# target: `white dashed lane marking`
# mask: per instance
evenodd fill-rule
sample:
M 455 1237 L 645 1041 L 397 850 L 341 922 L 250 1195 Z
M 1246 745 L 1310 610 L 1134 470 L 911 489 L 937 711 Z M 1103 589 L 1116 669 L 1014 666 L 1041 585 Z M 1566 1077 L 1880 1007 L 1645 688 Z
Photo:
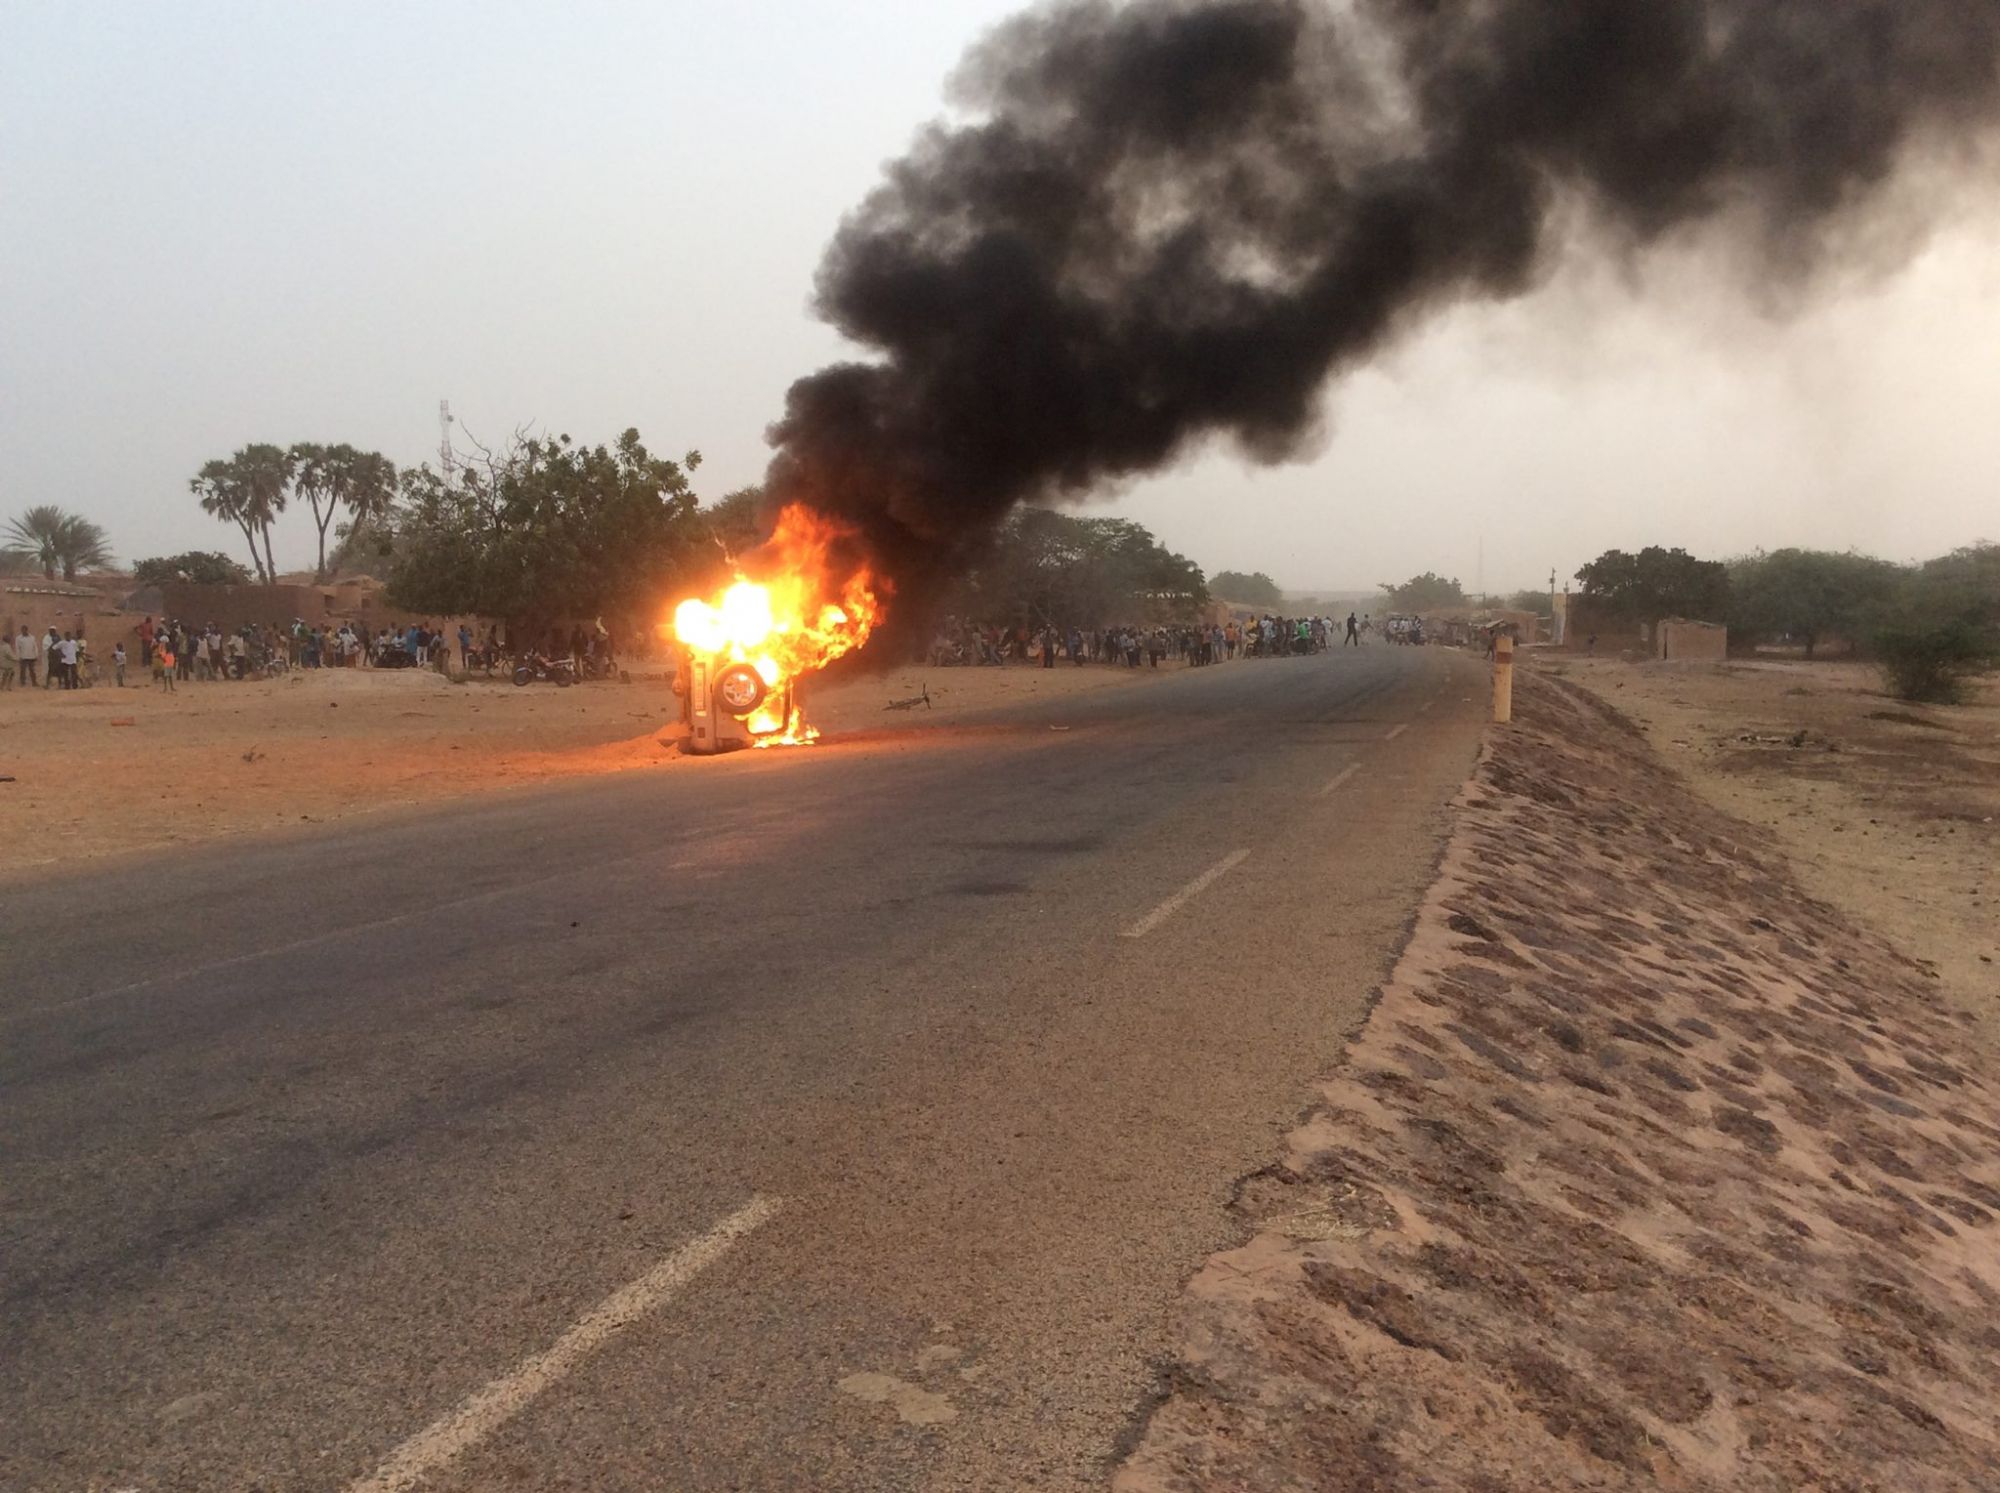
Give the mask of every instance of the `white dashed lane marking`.
M 1344 769 L 1318 791 L 1318 796 L 1323 797 L 1329 796 L 1336 791 L 1356 773 L 1360 770 L 1360 763 L 1350 765 Z
M 349 1485 L 348 1493 L 405 1493 L 514 1417 L 543 1392 L 564 1378 L 617 1333 L 657 1310 L 678 1294 L 695 1276 L 724 1256 L 735 1244 L 776 1215 L 780 1200 L 760 1195 L 702 1235 L 681 1246 L 645 1274 L 613 1293 L 571 1327 L 550 1347 L 468 1396 L 454 1409 L 398 1446 L 374 1473 Z
M 1157 906 L 1144 917 L 1121 933 L 1121 937 L 1138 938 L 1146 935 L 1186 903 L 1246 859 L 1251 852 L 1247 849 L 1239 849 L 1231 853 Z

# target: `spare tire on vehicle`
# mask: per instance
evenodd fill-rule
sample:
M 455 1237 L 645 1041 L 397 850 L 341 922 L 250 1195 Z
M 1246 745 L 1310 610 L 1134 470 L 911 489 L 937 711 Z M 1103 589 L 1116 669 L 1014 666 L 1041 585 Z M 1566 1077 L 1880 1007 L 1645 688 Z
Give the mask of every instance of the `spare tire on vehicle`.
M 724 668 L 716 677 L 714 689 L 717 700 L 728 713 L 739 718 L 744 718 L 755 712 L 767 697 L 770 690 L 761 676 L 751 665 L 739 663 Z

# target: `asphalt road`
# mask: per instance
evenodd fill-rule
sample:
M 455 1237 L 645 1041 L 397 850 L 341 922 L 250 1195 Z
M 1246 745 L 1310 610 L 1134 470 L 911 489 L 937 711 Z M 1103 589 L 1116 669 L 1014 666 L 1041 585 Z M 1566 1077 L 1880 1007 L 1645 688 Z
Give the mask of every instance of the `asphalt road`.
M 1097 1486 L 1139 1422 L 1172 1344 L 1176 1293 L 1203 1256 L 1234 1238 L 1226 1204 L 1234 1178 L 1269 1161 L 1393 957 L 1480 739 L 1484 667 L 1445 650 L 1377 647 L 1304 659 L 1241 662 L 930 731 L 918 724 L 791 753 L 752 753 L 260 841 L 234 841 L 11 888 L 0 904 L 0 1474 L 5 1489 L 1066 1488 Z

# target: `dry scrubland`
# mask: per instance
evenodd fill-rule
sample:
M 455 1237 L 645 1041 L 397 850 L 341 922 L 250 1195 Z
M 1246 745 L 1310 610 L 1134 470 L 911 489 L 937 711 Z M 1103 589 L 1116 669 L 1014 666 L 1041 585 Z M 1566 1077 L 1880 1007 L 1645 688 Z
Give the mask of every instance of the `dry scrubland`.
M 1750 663 L 1628 666 L 1604 661 L 1564 661 L 1548 671 L 1589 687 L 1639 724 L 1668 767 L 1685 775 L 1702 799 L 1769 832 L 1809 892 L 1886 935 L 1927 969 L 1946 997 L 1975 1015 L 1975 1038 L 2000 1054 L 2000 680 L 1987 680 L 1965 706 L 1914 706 L 1884 696 L 1877 671 L 1859 664 Z
M 662 673 L 634 673 L 632 682 L 516 688 L 504 682 L 455 683 L 418 671 L 322 670 L 242 684 L 184 684 L 170 696 L 153 687 L 0 692 L 0 779 L 0 837 L 0 880 L 83 859 L 308 823 L 596 773 L 665 770 L 687 761 L 671 746 L 679 709 Z M 812 718 L 830 737 L 901 725 L 946 726 L 981 711 L 1017 702 L 1141 683 L 1155 671 L 1091 668 L 906 669 L 819 686 L 810 697 Z M 933 708 L 891 713 L 884 705 L 916 695 L 927 684 Z
M 1279 1162 L 1242 1182 L 1233 1203 L 1253 1237 L 1210 1262 L 1189 1288 L 1186 1343 L 1160 1406 L 1115 1485 L 1124 1493 L 1227 1489 L 1686 1490 L 1690 1493 L 1796 1493 L 1803 1489 L 1992 1490 L 2000 1480 L 2000 1093 L 1993 1056 L 1933 972 L 1800 882 L 1788 854 L 1811 855 L 1812 836 L 1726 817 L 1706 797 L 1792 770 L 1743 766 L 1714 735 L 1723 698 L 1764 722 L 1767 693 L 1818 705 L 1829 728 L 1871 702 L 1823 680 L 1824 698 L 1753 678 L 1740 697 L 1669 679 L 1693 725 L 1682 758 L 1703 788 L 1678 780 L 1637 729 L 1590 693 L 1524 669 L 1514 729 L 1496 734 L 1460 801 L 1443 866 L 1391 982 Z M 1875 808 L 1884 839 L 1945 821 L 1984 773 L 1854 733 L 1827 781 Z M 1656 688 L 1629 675 L 1595 678 L 1622 702 Z M 1786 795 L 1758 788 L 1742 800 L 1769 818 Z

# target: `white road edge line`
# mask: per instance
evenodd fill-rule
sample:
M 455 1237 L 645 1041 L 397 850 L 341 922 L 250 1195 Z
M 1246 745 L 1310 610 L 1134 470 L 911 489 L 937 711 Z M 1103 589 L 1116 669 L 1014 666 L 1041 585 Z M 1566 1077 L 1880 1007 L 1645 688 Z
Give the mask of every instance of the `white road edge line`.
M 406 1493 L 432 1472 L 450 1462 L 522 1411 L 532 1400 L 566 1376 L 617 1333 L 660 1308 L 700 1273 L 779 1211 L 780 1199 L 760 1195 L 699 1237 L 681 1246 L 649 1271 L 612 1294 L 558 1338 L 553 1345 L 470 1395 L 451 1411 L 398 1446 L 374 1473 L 349 1485 L 347 1493 Z
M 1330 795 L 1337 790 L 1356 773 L 1360 770 L 1361 764 L 1357 763 L 1348 766 L 1320 789 L 1317 796 L 1325 797 Z
M 1121 936 L 1127 938 L 1143 937 L 1195 896 L 1250 856 L 1249 849 L 1239 849 L 1232 852 L 1161 903 L 1135 924 L 1121 932 Z
M 1395 726 L 1382 738 L 1385 742 L 1394 740 L 1408 729 L 1408 723 L 1403 723 Z

